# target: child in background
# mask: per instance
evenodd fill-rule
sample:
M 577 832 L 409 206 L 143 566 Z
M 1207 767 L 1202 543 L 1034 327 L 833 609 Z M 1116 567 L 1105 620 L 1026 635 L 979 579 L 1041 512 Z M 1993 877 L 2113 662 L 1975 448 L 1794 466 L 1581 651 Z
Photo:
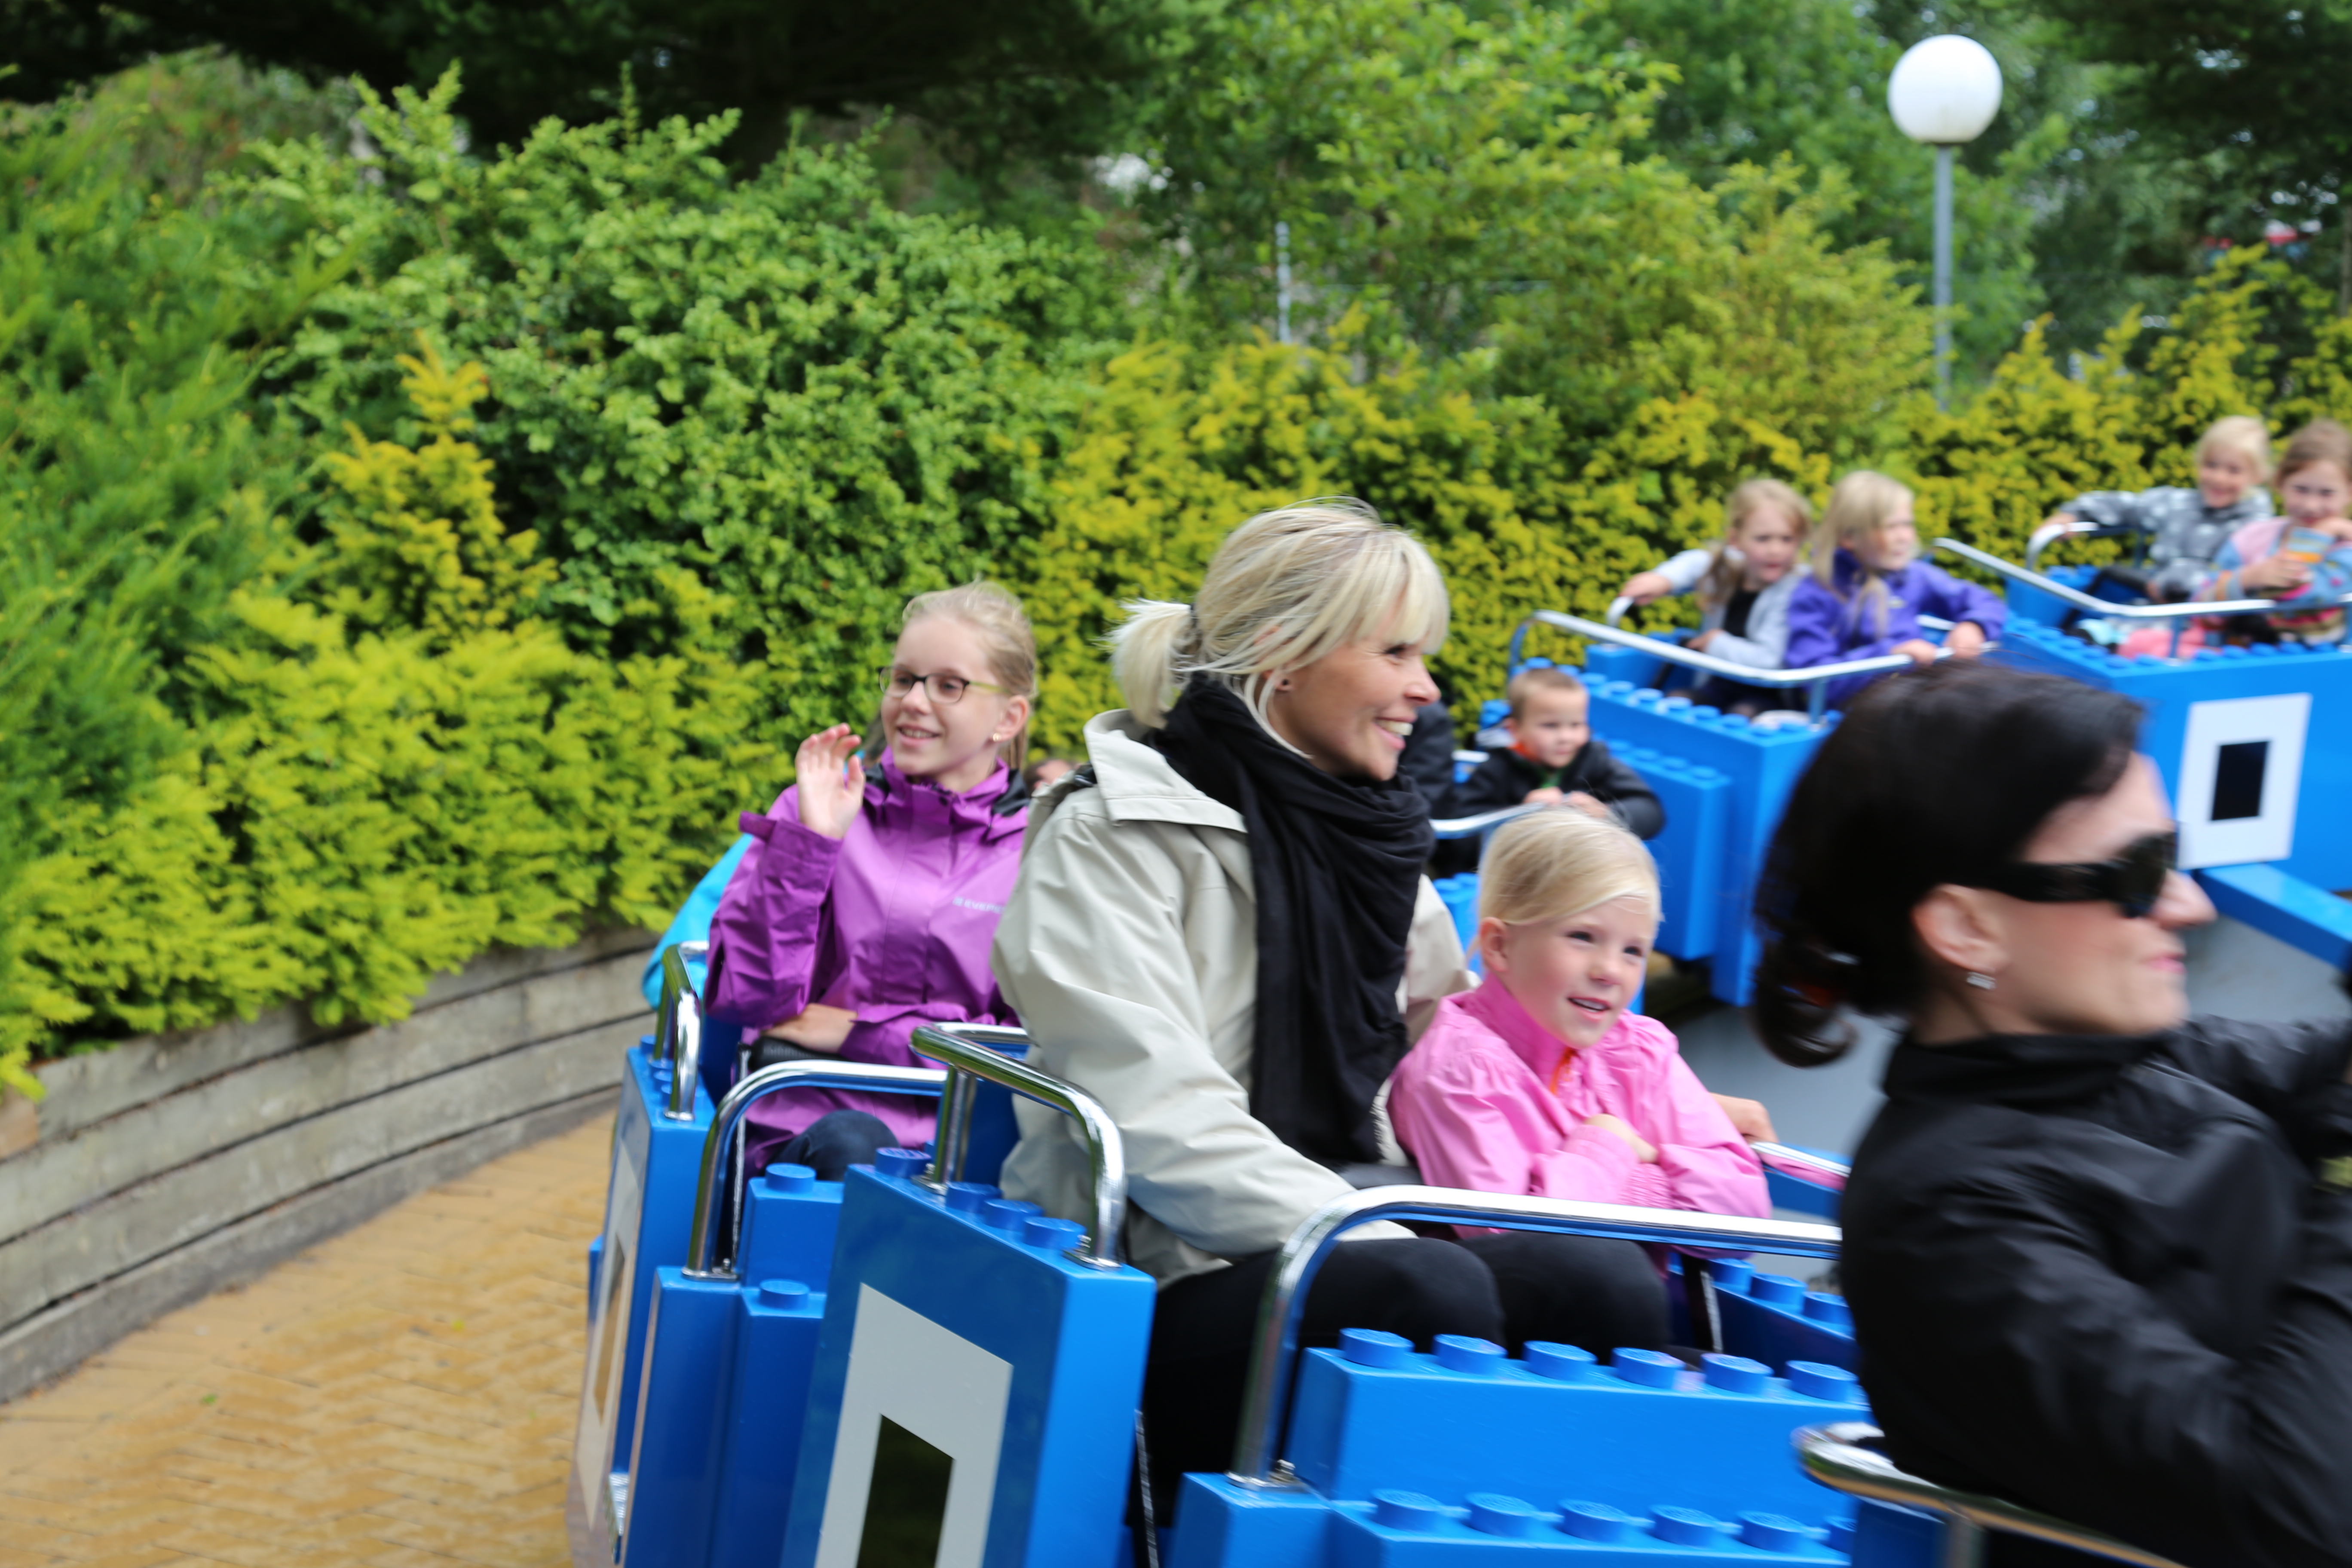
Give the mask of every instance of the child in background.
M 1506 723 L 1513 744 L 1492 752 L 1448 797 L 1438 816 L 1456 818 L 1519 804 L 1562 805 L 1622 826 L 1642 838 L 1654 837 L 1664 826 L 1664 808 L 1638 773 L 1612 757 L 1605 742 L 1591 736 L 1588 693 L 1580 679 L 1564 668 L 1538 668 L 1522 671 L 1506 688 L 1511 713 Z
M 1479 989 L 1448 997 L 1391 1079 L 1386 1106 L 1396 1138 L 1430 1184 L 1472 1190 L 1761 1217 L 1771 1212 L 1762 1169 L 1724 1110 L 1681 1059 L 1675 1036 L 1657 1021 L 1625 1010 L 1641 983 L 1660 913 L 1656 871 L 1646 848 L 1617 826 L 1572 812 L 1547 811 L 1508 824 L 1495 836 L 1482 872 L 1477 943 L 1487 974 Z
M 2200 437 L 2196 449 L 2198 481 L 2196 488 L 2163 487 L 2141 492 L 2095 492 L 2079 497 L 2050 518 L 2034 535 L 2037 542 L 2054 537 L 2076 521 L 2136 530 L 2148 536 L 2146 571 L 2114 564 L 2102 572 L 2156 602 L 2179 602 L 2194 596 L 2226 542 L 2239 528 L 2272 516 L 2271 498 L 2261 487 L 2271 478 L 2269 433 L 2261 420 L 2245 415 L 2218 419 Z
M 1929 614 L 1954 623 L 1944 647 L 1958 657 L 1974 657 L 2005 626 L 2005 605 L 1991 593 L 1920 561 L 1910 491 L 1897 481 L 1875 472 L 1859 469 L 1842 479 L 1833 491 L 1814 546 L 1812 570 L 1802 577 L 1790 601 L 1786 668 L 1801 668 L 1893 654 L 1906 655 L 1921 667 L 1935 660 L 1938 649 L 1920 636 L 1919 616 Z M 1875 677 L 1843 677 L 1829 683 L 1827 704 L 1839 709 Z
M 1796 569 L 1812 522 L 1812 509 L 1801 494 L 1781 481 L 1761 478 L 1742 482 L 1727 500 L 1727 535 L 1712 548 L 1684 551 L 1658 568 L 1637 574 L 1620 592 L 1638 605 L 1668 595 L 1696 591 L 1702 612 L 1701 631 L 1685 645 L 1695 651 L 1758 669 L 1781 668 L 1788 635 L 1788 606 L 1801 574 Z M 1789 705 L 1784 693 L 1711 677 L 1693 694 L 1695 701 L 1748 715 Z
M 2308 605 L 2304 614 L 2231 617 L 2227 627 L 2233 641 L 2292 639 L 2318 645 L 2343 642 L 2347 623 L 2341 597 L 2352 589 L 2352 434 L 2334 421 L 2322 419 L 2308 424 L 2289 441 L 2278 472 L 2287 516 L 2252 522 L 2238 530 L 2220 551 L 2195 595 L 2200 601 L 2270 597 L 2284 605 Z

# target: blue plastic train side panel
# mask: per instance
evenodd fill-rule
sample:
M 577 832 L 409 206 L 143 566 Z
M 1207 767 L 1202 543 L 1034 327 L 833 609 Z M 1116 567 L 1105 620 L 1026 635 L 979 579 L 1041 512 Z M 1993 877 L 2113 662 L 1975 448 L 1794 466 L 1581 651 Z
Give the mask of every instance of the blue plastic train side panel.
M 814 1291 L 826 1289 L 836 1237 L 843 1189 L 840 1184 L 815 1181 L 808 1167 L 778 1164 L 747 1184 L 736 1272 L 748 1286 L 776 1279 L 797 1280 Z
M 2247 855 L 2245 861 L 2263 860 L 2314 888 L 2331 890 L 2352 887 L 2352 813 L 2340 808 L 2352 795 L 2352 653 L 2296 644 L 2200 650 L 2187 660 L 2126 659 L 2029 621 L 2006 635 L 1996 658 L 2057 673 L 2132 696 L 2148 711 L 2140 745 L 2158 766 L 2183 826 L 2185 864 L 2203 864 L 2194 854 L 2197 826 L 2243 809 L 2219 800 L 2222 782 L 2211 764 L 2210 741 L 2192 745 L 2191 721 L 2207 706 L 2258 700 L 2307 698 L 2308 708 L 2291 749 L 2301 752 L 2294 806 L 2281 824 L 2291 828 L 2291 847 L 2285 856 Z M 2272 816 L 2285 802 L 2264 788 L 2260 816 Z M 2290 751 L 2283 737 L 2270 755 L 2273 765 Z
M 1077 1227 L 1031 1218 L 1020 1240 L 907 1181 L 853 1167 L 848 1182 L 782 1562 L 785 1568 L 853 1568 L 857 1562 L 885 1422 L 939 1451 L 949 1465 L 937 1562 L 999 1568 L 1106 1562 L 1119 1537 L 1153 1298 L 1151 1279 L 1133 1268 L 1095 1269 L 1066 1257 Z
M 653 1303 L 636 1424 L 624 1454 L 628 1501 L 619 1562 L 630 1568 L 773 1568 L 781 1540 L 841 1205 L 842 1186 L 815 1181 L 806 1166 L 775 1165 L 747 1187 L 737 1279 L 696 1279 L 674 1266 L 660 1268 Z
M 1858 1371 L 1860 1365 L 1850 1310 L 1839 1295 L 1806 1291 L 1801 1282 L 1790 1277 L 1756 1271 L 1750 1263 L 1735 1259 L 1715 1259 L 1709 1264 L 1726 1351 L 1764 1363 L 1785 1375 L 1790 1362 L 1816 1363 Z
M 1719 999 L 1743 1005 L 1749 999 L 1751 975 L 1761 948 L 1749 909 L 1769 839 L 1796 782 L 1825 733 L 1802 724 L 1764 726 L 1617 679 L 1603 679 L 1603 649 L 1594 648 L 1587 666 L 1593 730 L 1609 738 L 1612 748 L 1635 748 L 1680 759 L 1685 771 L 1709 770 L 1723 780 L 1720 850 L 1707 859 L 1716 867 L 1716 913 L 1708 948 L 1712 991 Z M 1670 802 L 1667 826 L 1652 847 L 1663 867 L 1687 855 L 1693 868 L 1700 864 L 1702 847 L 1685 846 Z M 1662 941 L 1669 953 L 1686 955 Z
M 1606 736 L 1613 752 L 1643 776 L 1659 797 L 1666 817 L 1665 829 L 1649 844 L 1659 872 L 1662 904 L 1656 947 L 1677 959 L 1693 960 L 1709 958 L 1715 951 L 1722 900 L 1721 881 L 1732 794 L 1728 776 L 1714 768 L 1642 744 Z
M 2239 920 L 2340 970 L 2352 963 L 2352 902 L 2268 864 L 2210 868 L 2196 874 L 2221 914 Z
M 1772 1378 L 1756 1394 L 1705 1386 L 1696 1373 L 1683 1373 L 1669 1389 L 1638 1385 L 1608 1368 L 1590 1367 L 1568 1378 L 1542 1375 L 1520 1361 L 1502 1361 L 1489 1372 L 1450 1371 L 1431 1355 L 1410 1355 L 1395 1367 L 1361 1365 L 1328 1349 L 1304 1356 L 1287 1457 L 1299 1478 L 1328 1499 L 1369 1500 L 1377 1490 L 1404 1489 L 1459 1505 L 1472 1493 L 1501 1493 L 1549 1503 L 1566 1495 L 1638 1512 L 1666 1502 L 1727 1518 L 1759 1510 L 1791 1516 L 1817 1527 L 1847 1511 L 1835 1494 L 1803 1477 L 1790 1453 L 1790 1433 L 1803 1425 L 1868 1418 L 1852 1379 L 1839 1382 L 1840 1398 L 1812 1397 Z
M 1651 1519 L 1620 1510 L 1595 1511 L 1585 1500 L 1567 1499 L 1551 1509 L 1499 1495 L 1478 1506 L 1423 1508 L 1417 1503 L 1346 1503 L 1336 1508 L 1328 1561 L 1333 1568 L 1485 1568 L 1487 1564 L 1523 1563 L 1538 1554 L 1591 1568 L 1658 1568 L 1662 1562 L 1753 1566 L 1764 1563 L 1846 1564 L 1845 1555 L 1823 1543 L 1827 1532 L 1791 1528 L 1786 1520 L 1767 1526 L 1771 1548 L 1759 1549 L 1720 1524 L 1698 1525 L 1711 1538 L 1688 1545 L 1661 1540 Z M 1615 1538 L 1600 1542 L 1568 1534 L 1571 1512 L 1578 1527 L 1610 1531 Z M 1530 1531 L 1527 1536 L 1496 1533 L 1497 1525 Z
M 776 1568 L 788 1513 L 825 1299 L 788 1279 L 772 1279 L 738 1291 L 734 1384 L 728 1413 L 726 1458 L 709 1561 L 713 1568 Z
M 567 1500 L 567 1528 L 576 1563 L 611 1563 L 617 1531 L 614 1490 L 614 1472 L 624 1470 L 635 1414 L 650 1303 L 657 1268 L 683 1263 L 701 1149 L 714 1110 L 707 1097 L 697 1094 L 693 1121 L 671 1121 L 663 1115 L 668 1091 L 667 1070 L 656 1068 L 643 1044 L 626 1054 L 614 1142 L 604 1232 L 593 1246 L 586 1364 Z
M 1944 1547 L 1945 1525 L 1940 1519 L 1921 1510 L 1864 1499 L 1857 1510 L 1852 1557 L 1853 1568 L 1938 1568 L 1946 1560 Z M 2086 1564 L 2096 1560 L 2085 1556 L 2083 1560 Z
M 732 1281 L 688 1279 L 676 1266 L 660 1268 L 626 1487 L 626 1515 L 619 1561 L 625 1568 L 697 1568 L 709 1560 L 709 1527 L 716 1511 L 724 1458 L 724 1411 L 734 1374 L 736 1290 Z

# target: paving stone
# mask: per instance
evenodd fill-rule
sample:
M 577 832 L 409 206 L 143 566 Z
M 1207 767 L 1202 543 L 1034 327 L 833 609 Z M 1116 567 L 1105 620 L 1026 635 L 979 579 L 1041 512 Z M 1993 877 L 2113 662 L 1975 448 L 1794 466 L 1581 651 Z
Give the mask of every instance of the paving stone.
M 568 1560 L 562 1510 L 582 1351 L 581 1253 L 600 1225 L 612 1131 L 605 1121 L 509 1155 L 281 1265 L 259 1279 L 168 1315 L 50 1386 L 0 1407 L 0 1568 L 562 1568 Z

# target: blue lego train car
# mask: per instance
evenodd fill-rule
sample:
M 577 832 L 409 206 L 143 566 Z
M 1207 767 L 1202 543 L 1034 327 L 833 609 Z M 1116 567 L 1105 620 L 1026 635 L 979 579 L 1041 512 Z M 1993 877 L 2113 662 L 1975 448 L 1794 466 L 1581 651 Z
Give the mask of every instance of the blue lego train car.
M 590 1333 L 572 1499 L 575 1563 L 685 1568 L 856 1568 L 885 1563 L 1451 1568 L 1533 1553 L 1586 1563 L 1808 1562 L 1908 1568 L 1962 1559 L 1984 1528 L 2024 1530 L 2102 1552 L 2113 1542 L 1903 1477 L 1873 1450 L 1844 1301 L 1744 1255 L 1835 1256 L 1834 1228 L 1380 1185 L 1330 1206 L 1295 1235 L 1275 1276 L 1233 1470 L 1183 1479 L 1171 1528 L 1147 1528 L 1133 1463 L 1153 1288 L 1118 1254 L 1126 1194 L 1117 1130 L 1083 1093 L 1020 1062 L 1018 1033 L 956 1026 L 918 1034 L 942 1070 L 898 1069 L 901 1091 L 941 1095 L 940 1133 L 930 1149 L 889 1151 L 835 1186 L 793 1166 L 740 1172 L 738 1131 L 751 1102 L 856 1066 L 794 1063 L 751 1076 L 711 1102 L 684 951 L 669 959 L 660 1033 L 628 1057 L 604 1233 L 590 1252 Z M 2018 614 L 1997 657 L 2130 692 L 2148 708 L 2147 744 L 2179 806 L 2185 858 L 2228 914 L 2334 965 L 2351 953 L 2352 819 L 2312 805 L 2344 797 L 2352 766 L 2352 656 L 2340 649 L 2199 652 L 2185 659 L 2125 660 L 2058 627 L 2070 584 L 2041 575 L 2015 584 Z M 1681 1334 L 1701 1355 L 1622 1351 L 1602 1362 L 1571 1347 L 1441 1339 L 1427 1354 L 1390 1335 L 1351 1331 L 1336 1349 L 1298 1350 L 1296 1311 L 1321 1250 L 1350 1226 L 1378 1216 L 1531 1226 L 1692 1248 L 1673 1263 Z M 1669 694 L 1659 670 L 1704 656 L 1549 612 L 1538 618 L 1585 635 L 1594 728 L 1658 786 L 1670 823 L 1655 846 L 1667 902 L 1661 948 L 1710 964 L 1717 995 L 1742 1001 L 1757 943 L 1748 911 L 1777 815 L 1834 715 L 1741 720 Z M 1087 1225 L 1047 1217 L 999 1194 L 970 1089 L 986 1082 L 1076 1117 L 1095 1159 L 1096 1201 Z M 1833 1218 L 1843 1168 L 1833 1156 L 1774 1147 L 1765 1152 L 1777 1205 Z M 1441 889 L 1461 921 L 1475 905 L 1475 875 Z

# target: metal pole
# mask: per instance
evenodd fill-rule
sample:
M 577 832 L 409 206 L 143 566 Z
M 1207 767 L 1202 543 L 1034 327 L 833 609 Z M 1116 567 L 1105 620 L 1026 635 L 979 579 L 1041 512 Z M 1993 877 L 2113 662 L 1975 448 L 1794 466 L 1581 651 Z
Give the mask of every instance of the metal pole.
M 1277 342 L 1287 346 L 1292 342 L 1290 314 L 1291 309 L 1291 276 L 1289 259 L 1289 229 L 1286 221 L 1278 221 L 1276 226 L 1277 261 Z
M 1933 303 L 1935 322 L 1934 356 L 1937 401 L 1940 409 L 1949 407 L 1951 361 L 1953 186 L 1954 147 L 1948 144 L 1937 146 L 1933 219 Z

